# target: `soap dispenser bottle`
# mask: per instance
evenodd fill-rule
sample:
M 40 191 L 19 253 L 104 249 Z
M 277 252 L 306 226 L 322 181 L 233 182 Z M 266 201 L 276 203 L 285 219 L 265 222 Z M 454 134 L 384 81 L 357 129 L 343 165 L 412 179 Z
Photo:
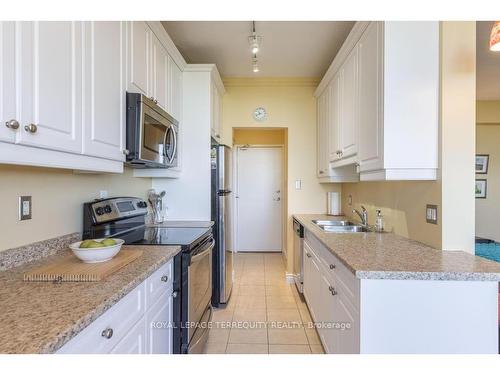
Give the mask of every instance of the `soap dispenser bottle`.
M 384 220 L 380 210 L 376 210 L 375 229 L 375 231 L 380 233 L 383 232 L 384 228 Z

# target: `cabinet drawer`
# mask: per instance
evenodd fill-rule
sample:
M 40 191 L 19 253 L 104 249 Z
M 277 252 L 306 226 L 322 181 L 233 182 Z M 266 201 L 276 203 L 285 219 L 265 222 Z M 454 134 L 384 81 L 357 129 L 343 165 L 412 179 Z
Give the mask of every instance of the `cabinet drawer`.
M 62 347 L 58 352 L 64 354 L 76 354 L 107 353 L 123 339 L 136 323 L 145 314 L 145 284 L 141 283 L 139 286 L 129 293 L 77 335 Z M 112 333 L 111 337 L 107 338 L 102 335 L 107 329 L 111 329 Z
M 174 261 L 170 260 L 151 275 L 146 281 L 146 310 L 150 308 L 158 299 L 164 292 L 173 288 L 173 262 Z
M 359 308 L 359 281 L 351 271 L 328 249 L 313 235 L 310 232 L 306 231 L 305 237 L 315 254 L 318 258 L 325 272 L 338 290 L 339 294 L 342 294 L 353 306 L 357 311 Z

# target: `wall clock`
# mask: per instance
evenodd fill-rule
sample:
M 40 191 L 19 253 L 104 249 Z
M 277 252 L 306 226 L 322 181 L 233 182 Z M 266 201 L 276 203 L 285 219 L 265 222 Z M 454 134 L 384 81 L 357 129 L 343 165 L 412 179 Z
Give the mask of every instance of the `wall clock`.
M 259 107 L 255 109 L 253 113 L 253 118 L 257 121 L 264 121 L 267 117 L 267 113 L 264 107 Z

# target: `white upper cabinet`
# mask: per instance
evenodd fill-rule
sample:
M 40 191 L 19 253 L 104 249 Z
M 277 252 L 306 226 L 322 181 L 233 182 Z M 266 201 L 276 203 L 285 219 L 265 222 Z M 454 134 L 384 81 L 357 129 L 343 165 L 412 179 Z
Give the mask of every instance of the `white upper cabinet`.
M 212 137 L 219 141 L 221 140 L 222 127 L 221 123 L 222 121 L 222 98 L 223 92 L 214 80 L 212 80 L 211 85 L 211 133 Z
M 341 158 L 348 158 L 357 155 L 357 122 L 359 105 L 358 104 L 358 57 L 357 48 L 354 48 L 347 58 L 340 71 L 341 76 L 340 91 L 340 105 L 341 109 L 340 116 L 339 139 L 339 150 Z
M 152 56 L 151 50 L 152 38 L 152 33 L 146 22 L 140 21 L 135 21 L 133 22 L 129 22 L 129 33 L 128 37 L 129 41 L 128 50 L 129 55 L 128 82 L 127 91 L 132 92 L 141 93 L 149 97 L 153 95 L 151 74 L 152 70 L 152 66 L 151 62 Z
M 169 59 L 169 74 L 170 84 L 168 92 L 170 97 L 170 107 L 168 112 L 177 120 L 180 122 L 182 121 L 182 71 L 175 62 L 171 59 Z
M 317 174 L 318 178 L 328 177 L 329 171 L 329 162 L 328 157 L 329 142 L 330 142 L 328 133 L 327 122 L 328 111 L 330 92 L 327 88 L 317 99 L 317 111 L 318 115 L 317 126 Z
M 16 40 L 18 36 L 16 33 L 16 26 L 15 22 L 0 22 L 0 78 L 0 141 L 8 142 L 12 143 L 15 142 L 17 132 L 21 131 L 19 120 L 17 116 L 16 93 L 17 93 L 16 80 L 16 73 L 17 69 L 16 60 Z
M 81 22 L 66 21 L 62 22 L 20 22 L 21 39 L 20 48 L 21 83 L 20 87 L 21 113 L 20 120 L 21 128 L 17 135 L 17 142 L 26 145 L 78 153 L 82 153 L 82 95 L 81 78 L 82 26 Z
M 329 86 L 325 90 L 326 95 L 327 93 L 329 99 L 328 103 L 328 107 L 325 114 L 325 122 L 324 126 L 326 127 L 325 133 L 328 133 L 329 147 L 327 155 L 323 156 L 322 158 L 326 159 L 326 162 L 337 160 L 340 158 L 340 137 L 341 115 L 341 103 L 342 76 L 339 71 L 333 78 Z
M 336 112 L 326 124 L 338 135 L 337 150 L 331 147 L 329 156 L 334 172 L 349 165 L 356 166 L 362 180 L 436 180 L 438 161 L 439 53 L 439 23 L 434 21 L 424 22 L 357 22 L 316 91 L 318 101 L 323 92 L 334 89 L 334 104 L 331 109 Z M 322 116 L 318 113 L 318 125 Z M 334 109 L 338 102 L 339 109 Z
M 125 136 L 125 22 L 84 22 L 84 66 L 83 70 L 84 76 L 84 101 L 85 105 L 83 115 L 84 127 L 83 154 L 88 155 L 123 161 L 124 157 L 123 152 Z
M 369 25 L 360 40 L 358 45 L 359 55 L 359 74 L 360 78 L 359 89 L 359 102 L 361 110 L 359 112 L 359 162 L 362 170 L 379 170 L 383 168 L 383 113 L 379 111 L 382 107 L 382 83 L 381 69 L 382 63 L 382 51 L 380 46 L 382 34 L 381 24 L 374 22 Z
M 152 71 L 152 87 L 153 89 L 151 95 L 160 107 L 170 113 L 170 103 L 167 102 L 170 96 L 167 92 L 167 88 L 169 85 L 169 56 L 166 50 L 163 46 L 158 38 L 154 35 L 152 35 L 152 60 L 153 64 Z

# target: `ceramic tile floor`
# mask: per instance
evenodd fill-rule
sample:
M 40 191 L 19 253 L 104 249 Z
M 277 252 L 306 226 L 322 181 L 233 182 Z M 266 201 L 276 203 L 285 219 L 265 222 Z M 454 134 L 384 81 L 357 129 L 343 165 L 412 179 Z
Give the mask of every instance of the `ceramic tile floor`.
M 281 253 L 237 253 L 234 261 L 235 273 L 235 282 L 230 301 L 225 309 L 214 309 L 213 324 L 205 350 L 206 354 L 317 354 L 324 353 L 320 340 L 314 328 L 308 328 L 311 318 L 306 305 L 297 292 L 295 286 L 287 283 L 285 277 L 285 267 Z

